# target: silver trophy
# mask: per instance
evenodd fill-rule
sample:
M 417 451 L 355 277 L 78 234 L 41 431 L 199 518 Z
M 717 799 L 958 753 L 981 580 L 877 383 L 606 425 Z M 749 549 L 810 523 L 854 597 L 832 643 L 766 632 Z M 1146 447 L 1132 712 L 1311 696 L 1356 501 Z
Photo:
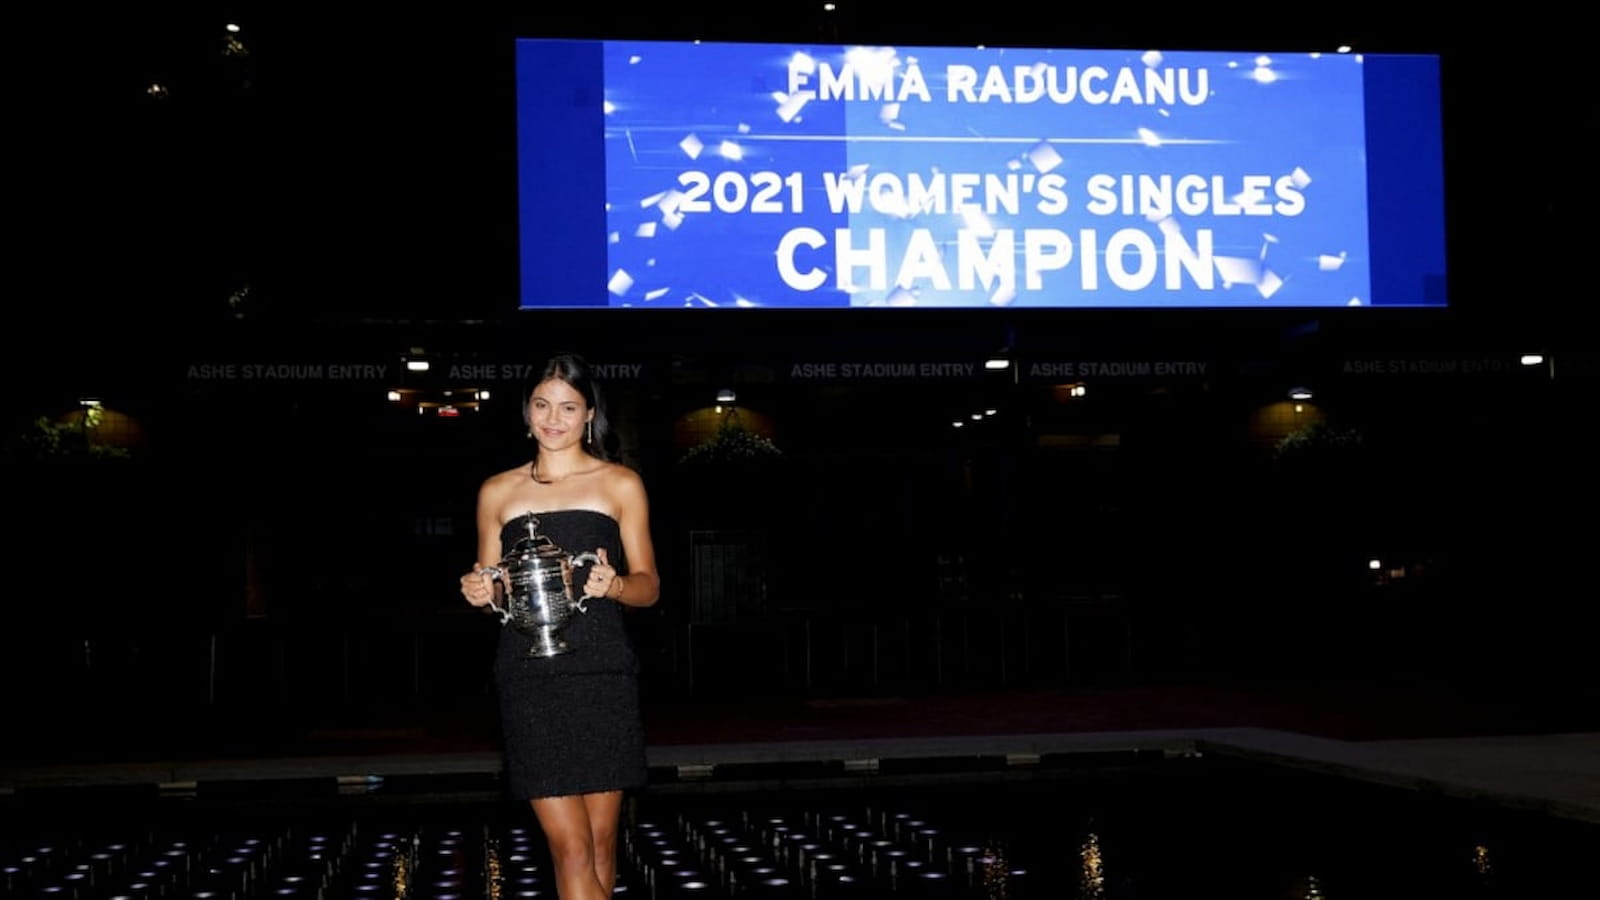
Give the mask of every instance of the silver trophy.
M 569 652 L 573 648 L 561 632 L 575 613 L 585 613 L 587 596 L 581 595 L 574 599 L 573 572 L 586 564 L 600 561 L 593 551 L 570 556 L 547 537 L 537 532 L 538 518 L 529 515 L 526 535 L 518 540 L 497 566 L 482 569 L 503 587 L 503 607 L 491 600 L 490 605 L 501 616 L 501 622 L 531 637 L 532 643 L 527 655 L 534 658 L 548 658 Z

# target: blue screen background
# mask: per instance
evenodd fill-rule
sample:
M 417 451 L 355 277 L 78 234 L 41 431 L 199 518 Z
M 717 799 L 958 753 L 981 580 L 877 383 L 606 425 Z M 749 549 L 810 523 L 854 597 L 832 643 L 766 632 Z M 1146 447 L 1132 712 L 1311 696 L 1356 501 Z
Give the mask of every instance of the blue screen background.
M 1444 241 L 1438 62 L 1433 57 L 1130 51 L 906 47 L 869 48 L 673 42 L 524 40 L 517 44 L 521 270 L 524 307 L 1113 307 L 1250 308 L 1444 305 Z M 1100 68 L 1141 80 L 1147 68 L 1205 71 L 1209 89 L 1202 103 L 947 102 L 945 74 L 952 65 L 974 68 L 981 88 L 987 67 Z M 1233 201 L 1246 176 L 1297 177 L 1304 206 L 1299 215 L 1176 214 L 1163 224 L 1139 213 L 1093 214 L 1086 183 L 1094 175 L 1201 176 Z M 932 181 L 959 173 L 1036 185 L 1046 176 L 1062 180 L 1066 209 L 1041 211 L 1039 192 L 1020 191 L 1018 208 L 966 218 L 951 209 L 831 209 L 824 177 Z M 930 99 L 797 99 L 789 92 L 790 66 L 798 57 L 840 72 L 854 49 L 857 64 L 893 65 L 899 79 L 915 62 Z M 957 231 L 967 227 L 985 252 L 998 232 L 1015 237 L 1016 289 L 958 284 Z M 1106 244 L 1118 233 L 1144 235 L 1157 251 L 1149 284 L 1117 286 L 1106 271 Z M 1170 232 L 1192 247 L 1209 230 L 1216 274 L 1209 288 L 1185 271 L 1169 289 L 1159 251 Z M 1041 271 L 1037 290 L 1024 284 L 1023 235 L 1029 229 L 1065 237 L 1074 254 L 1064 267 Z M 833 255 L 840 228 L 858 250 L 880 231 L 886 277 L 874 285 L 866 266 L 842 277 Z M 779 247 L 800 228 L 827 245 L 795 244 L 788 253 L 796 269 L 821 283 L 800 287 L 780 274 Z M 901 259 L 916 242 L 951 283 L 940 286 L 924 268 L 896 284 Z M 766 185 L 774 212 L 754 212 L 755 189 Z M 1099 253 L 1086 261 L 1084 230 L 1094 233 Z M 1097 286 L 1083 286 L 1083 266 L 1097 270 Z M 710 207 L 690 211 L 688 197 Z

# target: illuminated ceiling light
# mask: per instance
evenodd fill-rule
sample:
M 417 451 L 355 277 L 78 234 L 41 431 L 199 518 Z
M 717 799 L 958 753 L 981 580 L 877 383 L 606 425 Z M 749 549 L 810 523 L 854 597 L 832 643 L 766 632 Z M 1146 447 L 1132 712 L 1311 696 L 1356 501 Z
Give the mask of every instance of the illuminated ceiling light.
M 716 394 L 715 399 L 718 404 L 733 404 L 736 400 L 736 392 L 731 389 L 725 388 L 719 390 Z
M 997 409 L 989 408 L 984 411 L 984 415 L 989 416 L 993 416 L 997 414 Z
M 964 427 L 964 422 L 960 420 L 953 420 L 951 423 L 952 427 L 957 428 Z
M 1336 52 L 1343 54 L 1347 54 L 1352 52 L 1353 48 L 1351 45 L 1343 44 L 1337 47 Z
M 987 370 L 1002 370 L 1009 368 L 1009 360 L 1003 357 L 994 357 L 986 360 L 984 365 Z
M 94 408 L 98 408 L 102 406 L 102 400 L 98 398 L 88 397 L 78 399 L 79 406 Z
M 824 11 L 828 12 L 832 12 L 836 10 L 836 4 L 831 2 L 825 2 L 822 7 Z
M 1313 398 L 1313 394 L 1310 389 L 1303 387 L 1290 388 L 1289 394 L 1289 398 L 1293 400 L 1300 401 L 1309 400 Z
M 152 83 L 146 87 L 145 91 L 148 96 L 157 99 L 165 99 L 169 93 L 167 87 L 159 83 Z
M 239 25 L 232 23 L 225 24 L 225 31 L 236 34 L 241 30 Z
M 1525 366 L 1536 366 L 1544 363 L 1544 357 L 1540 354 L 1525 354 L 1520 357 L 1521 364 Z
M 429 370 L 429 362 L 426 360 L 407 360 L 406 367 L 408 371 L 419 372 L 425 372 Z
M 971 413 L 970 418 L 974 421 L 979 421 L 983 418 L 983 414 L 979 413 Z
M 1381 560 L 1375 558 L 1368 560 L 1368 568 L 1371 570 L 1378 570 L 1382 568 Z
M 476 399 L 481 401 L 490 399 L 490 392 L 487 390 L 480 390 L 476 392 Z
M 393 390 L 389 390 L 387 393 L 387 399 L 391 402 L 397 402 L 401 400 L 401 395 L 399 391 Z

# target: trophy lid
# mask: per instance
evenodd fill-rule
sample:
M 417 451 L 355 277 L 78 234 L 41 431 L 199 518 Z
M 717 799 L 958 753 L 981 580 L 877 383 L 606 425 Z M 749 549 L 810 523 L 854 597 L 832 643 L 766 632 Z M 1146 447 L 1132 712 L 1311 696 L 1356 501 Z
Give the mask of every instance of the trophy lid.
M 542 559 L 564 557 L 566 553 L 547 536 L 537 531 L 539 519 L 532 515 L 528 515 L 526 523 L 526 535 L 517 539 L 508 556 L 522 558 L 533 557 Z

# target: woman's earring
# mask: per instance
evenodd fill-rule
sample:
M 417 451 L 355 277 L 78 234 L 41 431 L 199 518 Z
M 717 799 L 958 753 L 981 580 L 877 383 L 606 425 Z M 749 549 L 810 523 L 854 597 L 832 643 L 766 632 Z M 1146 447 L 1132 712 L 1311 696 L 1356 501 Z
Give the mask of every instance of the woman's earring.
M 586 426 L 586 442 L 591 444 L 593 443 L 592 426 L 592 420 L 589 420 Z

